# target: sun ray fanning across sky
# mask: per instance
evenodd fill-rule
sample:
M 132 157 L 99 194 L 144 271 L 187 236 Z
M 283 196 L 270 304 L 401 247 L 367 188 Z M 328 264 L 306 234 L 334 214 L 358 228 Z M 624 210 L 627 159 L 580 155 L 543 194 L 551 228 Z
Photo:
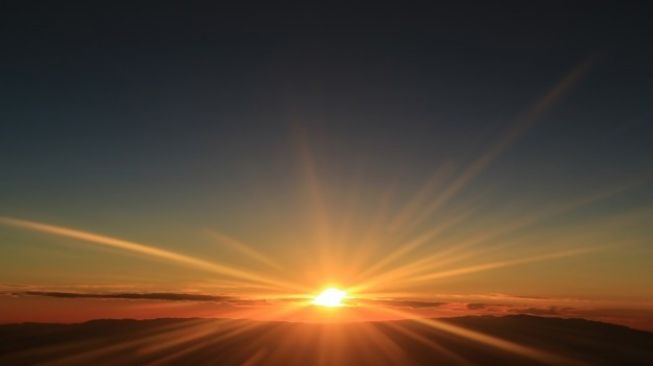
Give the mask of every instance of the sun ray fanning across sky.
M 653 83 L 652 5 L 581 6 L 570 2 L 530 2 L 508 7 L 488 2 L 471 7 L 434 2 L 418 6 L 379 2 L 370 7 L 340 7 L 323 0 L 296 7 L 285 4 L 250 5 L 137 3 L 70 1 L 35 5 L 15 0 L 1 7 L 3 105 L 0 118 L 0 365 L 122 366 L 235 365 L 298 366 L 511 365 L 516 364 L 595 365 L 653 364 L 653 201 Z
M 272 279 L 266 276 L 261 275 L 204 260 L 142 244 L 69 228 L 53 225 L 18 219 L 6 217 L 0 217 L 0 224 L 12 226 L 45 233 L 67 237 L 95 244 L 103 245 L 138 253 L 157 258 L 161 258 L 183 264 L 218 273 L 227 276 L 260 283 L 277 286 L 282 289 L 299 289 L 296 285 L 282 281 Z
M 250 246 L 215 230 L 210 230 L 208 233 L 220 243 L 230 247 L 250 258 L 276 270 L 282 270 L 282 266 L 278 264 L 263 254 L 257 251 Z

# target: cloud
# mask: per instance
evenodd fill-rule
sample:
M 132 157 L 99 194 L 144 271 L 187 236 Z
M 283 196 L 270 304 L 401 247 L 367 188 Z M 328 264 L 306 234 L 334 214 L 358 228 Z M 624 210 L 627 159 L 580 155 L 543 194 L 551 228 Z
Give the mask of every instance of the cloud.
M 12 295 L 21 295 L 40 296 L 60 298 L 86 298 L 109 299 L 149 300 L 182 301 L 191 301 L 230 302 L 241 302 L 247 300 L 238 299 L 233 297 L 212 295 L 177 293 L 161 293 L 157 292 L 145 293 L 87 293 L 65 292 L 39 291 L 25 291 L 12 293 Z
M 538 308 L 534 307 L 526 308 L 519 308 L 511 309 L 510 312 L 521 314 L 539 315 L 550 316 L 555 316 L 566 315 L 575 309 L 568 307 L 548 306 L 550 307 L 542 307 Z
M 468 303 L 467 306 L 468 309 L 473 310 L 485 309 L 488 305 L 489 304 L 481 303 Z
M 411 308 L 415 309 L 432 308 L 440 307 L 448 304 L 447 302 L 427 301 L 420 300 L 388 299 L 381 300 L 377 300 L 367 301 L 368 302 L 394 307 Z

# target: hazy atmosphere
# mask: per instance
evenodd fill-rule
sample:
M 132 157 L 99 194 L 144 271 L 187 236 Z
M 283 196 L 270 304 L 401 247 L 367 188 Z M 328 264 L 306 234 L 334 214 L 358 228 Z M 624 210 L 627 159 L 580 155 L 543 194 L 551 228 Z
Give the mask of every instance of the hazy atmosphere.
M 527 337 L 508 342 L 494 323 L 440 323 L 442 318 L 477 317 L 578 318 L 653 332 L 653 127 L 653 35 L 647 3 L 582 6 L 566 2 L 512 5 L 486 2 L 470 5 L 332 5 L 315 2 L 298 5 L 231 6 L 193 2 L 114 3 L 65 1 L 49 4 L 2 4 L 0 149 L 0 323 L 77 323 L 100 319 L 209 318 L 313 325 L 380 322 L 351 332 L 342 354 L 349 358 L 367 338 L 390 353 L 389 364 L 412 364 L 397 355 L 408 346 L 389 335 L 386 324 L 410 324 L 400 333 L 439 343 L 417 327 L 448 333 L 546 364 L 572 364 L 561 349 L 536 350 Z M 275 353 L 252 351 L 244 359 L 227 352 L 234 364 L 285 364 Z M 381 364 L 360 353 L 360 359 L 322 359 L 314 364 Z M 270 334 L 303 334 L 311 328 L 270 329 Z M 205 337 L 214 324 L 206 322 L 190 327 Z M 453 345 L 443 346 L 465 359 L 465 347 Z M 59 364 L 83 364 L 88 358 L 64 359 Z M 428 364 L 436 359 L 423 356 L 410 362 Z M 465 364 L 462 359 L 449 355 L 450 364 Z M 24 359 L 10 364 L 42 364 Z M 468 364 L 491 364 L 481 358 Z M 15 356 L 7 346 L 0 353 Z

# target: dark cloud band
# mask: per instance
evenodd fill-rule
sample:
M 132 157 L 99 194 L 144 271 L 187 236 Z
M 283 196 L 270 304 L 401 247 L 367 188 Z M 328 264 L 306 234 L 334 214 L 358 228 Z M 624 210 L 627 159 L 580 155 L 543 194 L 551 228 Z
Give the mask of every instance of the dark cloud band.
M 243 301 L 243 300 L 227 296 L 205 295 L 201 294 L 167 293 L 151 292 L 153 293 L 86 293 L 64 292 L 34 291 L 26 291 L 24 292 L 14 293 L 14 295 L 21 295 L 40 296 L 60 298 L 86 298 L 109 299 L 123 299 L 146 300 L 186 301 L 201 301 L 222 302 Z

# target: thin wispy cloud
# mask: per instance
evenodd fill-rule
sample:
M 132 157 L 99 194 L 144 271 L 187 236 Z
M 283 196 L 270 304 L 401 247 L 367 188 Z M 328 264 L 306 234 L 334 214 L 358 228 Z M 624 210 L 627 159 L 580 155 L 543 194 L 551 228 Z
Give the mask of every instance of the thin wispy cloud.
M 129 293 L 125 292 L 117 293 L 91 293 L 71 292 L 49 291 L 24 291 L 22 292 L 12 292 L 7 294 L 15 296 L 37 296 L 66 299 L 114 299 L 137 300 L 185 301 L 204 302 L 212 302 L 236 304 L 260 304 L 265 302 L 259 300 L 249 299 L 220 295 L 194 294 L 188 293 L 150 292 L 139 292 Z

